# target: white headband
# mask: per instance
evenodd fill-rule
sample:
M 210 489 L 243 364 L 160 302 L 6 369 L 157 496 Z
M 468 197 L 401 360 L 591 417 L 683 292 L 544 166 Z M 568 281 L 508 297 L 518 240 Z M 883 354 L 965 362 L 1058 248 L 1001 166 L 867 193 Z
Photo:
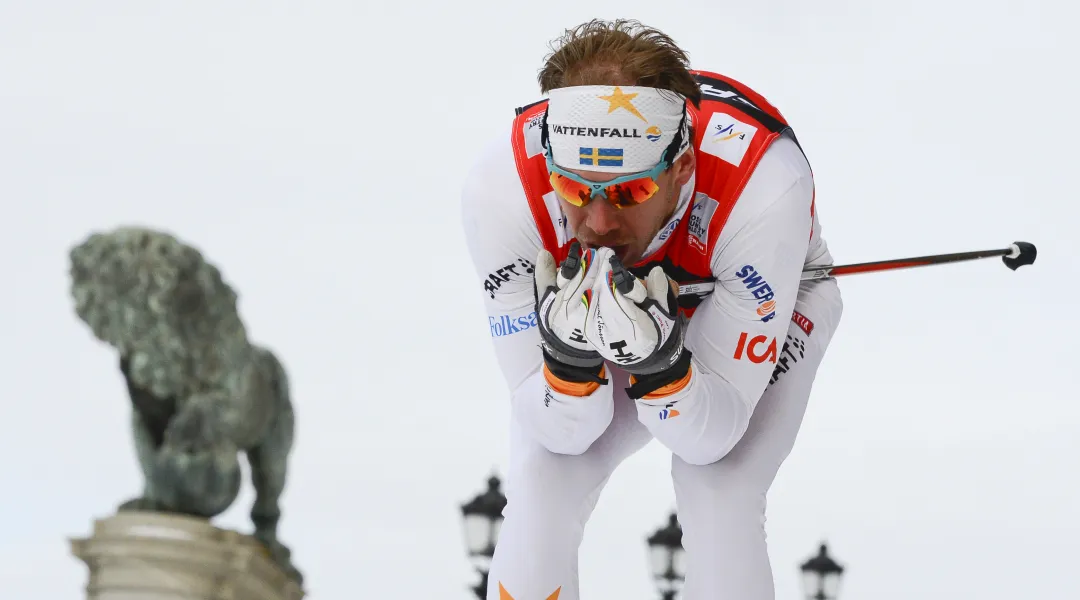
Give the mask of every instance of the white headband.
M 576 86 L 550 90 L 546 121 L 548 140 L 555 163 L 562 168 L 617 173 L 632 173 L 651 169 L 660 162 L 683 122 L 682 142 L 676 157 L 688 147 L 688 123 L 684 122 L 685 98 L 673 92 L 650 87 L 628 86 Z

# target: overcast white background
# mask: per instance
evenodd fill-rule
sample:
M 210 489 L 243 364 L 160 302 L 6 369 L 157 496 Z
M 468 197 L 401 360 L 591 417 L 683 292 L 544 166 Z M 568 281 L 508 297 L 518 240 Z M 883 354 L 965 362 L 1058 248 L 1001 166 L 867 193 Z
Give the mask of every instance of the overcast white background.
M 819 375 L 799 440 L 771 492 L 767 526 L 779 600 L 799 598 L 797 566 L 824 538 L 847 569 L 843 600 L 1080 598 L 1080 398 L 1076 386 L 1078 242 L 1069 241 L 1079 223 L 1076 7 L 1065 1 L 741 2 L 457 2 L 66 2 L 0 0 L 0 239 L 3 411 L 0 430 L 0 595 L 8 599 L 81 599 L 87 574 L 66 544 L 141 488 L 127 423 L 129 405 L 114 356 L 74 316 L 67 289 L 66 252 L 92 231 L 133 223 L 166 228 L 204 251 L 241 293 L 241 311 L 254 339 L 278 350 L 290 373 L 298 426 L 280 533 L 307 579 L 310 598 L 467 598 L 474 579 L 463 552 L 459 509 L 506 460 L 507 398 L 459 225 L 459 184 L 480 146 L 524 105 L 540 97 L 534 80 L 550 39 L 589 17 L 634 17 L 664 29 L 689 51 L 695 67 L 731 74 L 764 94 L 791 120 L 815 170 L 824 233 L 838 263 L 1000 247 L 1019 239 L 1038 244 L 1038 263 L 1012 273 L 998 259 L 843 279 L 846 313 Z M 656 441 L 621 467 L 601 498 L 581 549 L 582 597 L 644 600 L 656 597 L 648 572 L 644 539 L 674 507 L 668 454 Z M 250 484 L 218 524 L 249 531 Z

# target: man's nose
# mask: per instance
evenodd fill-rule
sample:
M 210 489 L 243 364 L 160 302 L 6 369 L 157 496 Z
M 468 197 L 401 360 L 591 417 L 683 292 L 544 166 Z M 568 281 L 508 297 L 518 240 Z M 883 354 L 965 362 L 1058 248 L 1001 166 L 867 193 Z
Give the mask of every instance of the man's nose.
M 615 230 L 618 228 L 618 210 L 609 203 L 605 198 L 600 197 L 596 197 L 585 207 L 586 211 L 585 223 L 586 227 L 598 235 L 602 236 Z

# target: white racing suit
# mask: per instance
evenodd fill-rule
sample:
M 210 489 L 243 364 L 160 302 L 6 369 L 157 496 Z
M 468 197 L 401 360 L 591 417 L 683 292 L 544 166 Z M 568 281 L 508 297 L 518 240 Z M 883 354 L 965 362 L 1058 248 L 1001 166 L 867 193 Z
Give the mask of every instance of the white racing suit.
M 463 196 L 463 217 L 469 249 L 483 292 L 495 354 L 510 391 L 512 421 L 510 462 L 505 487 L 508 503 L 489 577 L 488 600 L 578 600 L 578 550 L 586 523 L 609 476 L 620 463 L 655 438 L 673 453 L 671 470 L 687 556 L 683 600 L 774 600 L 773 579 L 765 542 L 764 521 L 766 495 L 779 468 L 794 445 L 818 368 L 841 317 L 842 303 L 836 280 L 799 283 L 803 267 L 832 264 L 813 204 L 813 176 L 800 149 L 790 138 L 778 137 L 763 155 L 720 229 L 708 260 L 716 286 L 695 309 L 687 327 L 686 346 L 693 354 L 691 383 L 665 399 L 636 401 L 627 397 L 628 375 L 610 362 L 605 365 L 609 381 L 587 397 L 551 397 L 541 370 L 543 362 L 534 308 L 532 268 L 543 238 L 523 190 L 509 134 L 487 149 L 469 176 Z M 676 220 L 696 213 L 695 179 L 703 176 L 699 173 L 684 187 L 670 227 L 663 227 L 649 251 L 661 248 L 683 232 Z M 572 238 L 550 197 L 547 207 L 561 244 Z

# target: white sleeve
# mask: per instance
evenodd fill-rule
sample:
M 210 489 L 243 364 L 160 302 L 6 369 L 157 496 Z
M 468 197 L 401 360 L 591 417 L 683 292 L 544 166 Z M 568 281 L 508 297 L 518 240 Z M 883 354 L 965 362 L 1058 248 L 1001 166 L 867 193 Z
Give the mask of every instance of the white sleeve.
M 794 309 L 811 230 L 811 207 L 814 185 L 809 167 L 796 145 L 784 137 L 774 142 L 752 174 L 725 227 L 712 257 L 713 274 L 717 279 L 715 291 L 698 308 L 688 324 L 685 346 L 693 353 L 689 383 L 669 396 L 637 400 L 639 418 L 660 442 L 685 461 L 697 465 L 713 463 L 727 454 L 744 434 L 757 403 L 769 382 Z M 657 419 L 657 407 L 675 407 L 679 418 Z
M 511 413 L 548 450 L 563 454 L 581 454 L 608 428 L 614 409 L 611 384 L 602 385 L 590 395 L 584 397 L 561 394 L 547 385 L 542 369 L 543 361 L 534 305 L 533 268 L 542 244 L 518 175 L 508 131 L 486 148 L 466 178 L 461 199 L 461 214 L 466 241 L 478 282 L 477 288 L 482 297 L 497 361 L 511 394 Z

